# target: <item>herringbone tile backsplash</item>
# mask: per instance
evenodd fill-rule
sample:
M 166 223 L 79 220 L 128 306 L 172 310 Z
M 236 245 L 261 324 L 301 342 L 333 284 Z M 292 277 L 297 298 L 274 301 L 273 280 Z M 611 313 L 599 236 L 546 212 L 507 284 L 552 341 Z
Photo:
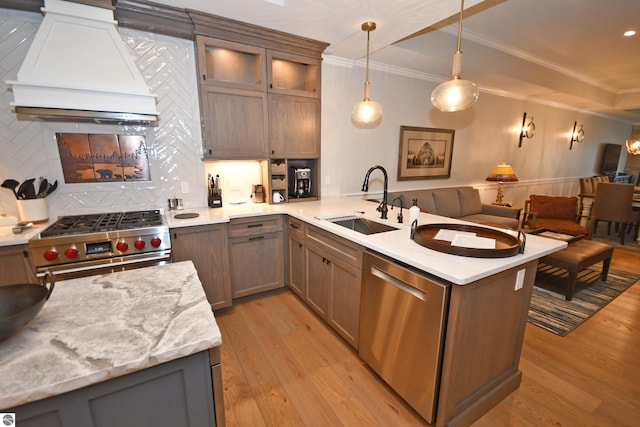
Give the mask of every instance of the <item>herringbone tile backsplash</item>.
M 158 94 L 157 103 L 160 121 L 158 127 L 149 127 L 48 123 L 18 121 L 10 106 L 14 97 L 6 81 L 14 80 L 42 19 L 40 14 L 0 9 L 0 78 L 1 82 L 0 135 L 0 181 L 11 178 L 21 181 L 28 178 L 44 176 L 50 181 L 58 179 L 58 189 L 46 199 L 51 219 L 61 215 L 128 210 L 165 208 L 167 198 L 181 196 L 186 207 L 206 207 L 205 166 L 201 159 L 202 151 L 194 46 L 192 41 L 121 28 L 119 32 L 128 46 L 152 93 Z M 151 168 L 151 181 L 131 183 L 127 182 L 111 183 L 65 184 L 55 138 L 55 132 L 126 134 L 144 134 L 148 144 Z M 1 189 L 0 194 L 0 211 L 17 217 L 17 208 L 14 197 L 9 190 Z M 181 182 L 187 182 L 189 193 L 181 193 Z

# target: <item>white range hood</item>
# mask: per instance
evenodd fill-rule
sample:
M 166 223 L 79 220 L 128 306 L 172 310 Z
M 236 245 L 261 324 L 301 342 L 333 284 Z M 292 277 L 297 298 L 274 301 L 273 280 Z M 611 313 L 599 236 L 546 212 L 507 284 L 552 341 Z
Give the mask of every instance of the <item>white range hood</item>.
M 157 120 L 156 95 L 151 94 L 142 75 L 118 32 L 112 10 L 78 3 L 58 0 L 46 0 L 42 10 L 45 15 L 24 61 L 17 75 L 17 81 L 7 81 L 13 90 L 15 101 L 11 103 L 19 119 L 57 121 L 133 124 L 154 124 Z

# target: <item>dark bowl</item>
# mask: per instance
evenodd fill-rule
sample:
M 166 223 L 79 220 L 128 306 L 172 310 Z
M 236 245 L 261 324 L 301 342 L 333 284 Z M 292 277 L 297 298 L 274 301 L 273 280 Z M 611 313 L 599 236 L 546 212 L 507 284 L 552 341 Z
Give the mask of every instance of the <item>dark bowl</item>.
M 19 284 L 4 286 L 0 286 L 0 342 L 12 336 L 34 319 L 50 296 L 53 290 L 55 281 L 54 277 L 52 273 L 48 273 L 44 276 L 42 285 L 34 284 Z M 49 288 L 47 288 L 47 279 L 50 278 Z

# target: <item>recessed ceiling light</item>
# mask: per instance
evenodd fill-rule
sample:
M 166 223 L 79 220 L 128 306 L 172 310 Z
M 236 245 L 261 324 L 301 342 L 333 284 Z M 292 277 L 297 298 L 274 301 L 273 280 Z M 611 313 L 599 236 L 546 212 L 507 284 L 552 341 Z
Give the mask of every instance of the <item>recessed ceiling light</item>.
M 636 33 L 636 31 L 634 30 L 628 30 L 623 33 L 623 35 L 626 37 L 630 37 L 635 35 Z

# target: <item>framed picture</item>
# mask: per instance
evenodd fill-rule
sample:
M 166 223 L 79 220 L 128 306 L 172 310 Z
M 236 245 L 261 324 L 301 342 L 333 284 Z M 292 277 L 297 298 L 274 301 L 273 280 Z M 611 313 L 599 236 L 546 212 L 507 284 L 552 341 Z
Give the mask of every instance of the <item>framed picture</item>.
M 400 126 L 399 160 L 398 167 L 398 180 L 411 180 L 445 178 L 450 178 L 454 136 L 455 130 Z

